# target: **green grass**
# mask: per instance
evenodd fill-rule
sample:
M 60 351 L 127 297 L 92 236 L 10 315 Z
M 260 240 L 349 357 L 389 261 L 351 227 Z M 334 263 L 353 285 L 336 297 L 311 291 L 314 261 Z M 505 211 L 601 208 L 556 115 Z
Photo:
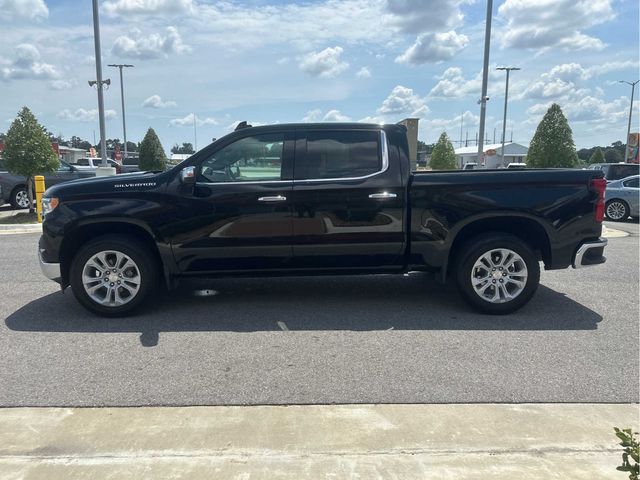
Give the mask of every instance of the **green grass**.
M 19 212 L 17 214 L 5 217 L 0 217 L 0 224 L 28 224 L 37 223 L 37 214 L 33 213 L 33 214 L 26 212 Z

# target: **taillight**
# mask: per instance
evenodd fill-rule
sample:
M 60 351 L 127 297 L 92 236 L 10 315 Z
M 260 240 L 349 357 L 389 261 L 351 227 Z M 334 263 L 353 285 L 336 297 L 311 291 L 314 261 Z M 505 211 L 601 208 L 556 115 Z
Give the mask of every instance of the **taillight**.
M 590 180 L 590 186 L 598 195 L 595 211 L 595 222 L 602 222 L 604 218 L 605 208 L 605 193 L 607 182 L 604 178 Z

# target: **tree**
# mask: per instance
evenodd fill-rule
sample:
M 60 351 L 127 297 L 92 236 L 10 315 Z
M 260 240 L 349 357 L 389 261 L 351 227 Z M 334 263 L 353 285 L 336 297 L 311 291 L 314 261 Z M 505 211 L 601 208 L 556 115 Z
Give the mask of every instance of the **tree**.
M 137 152 L 138 150 L 138 144 L 135 143 L 130 141 L 128 141 L 126 142 L 127 146 L 127 151 L 130 152 Z
M 160 141 L 157 135 L 153 129 L 149 128 L 143 140 L 140 145 L 139 152 L 139 167 L 141 171 L 160 170 L 164 170 L 166 165 L 166 156 Z
M 607 163 L 616 163 L 621 162 L 623 161 L 623 157 L 617 149 L 613 148 L 609 148 L 605 151 L 604 156 L 604 158 Z
M 595 150 L 589 159 L 589 163 L 603 163 L 604 161 L 604 155 L 601 148 L 597 146 Z
M 183 142 L 181 147 L 180 145 L 176 144 L 172 147 L 171 152 L 175 154 L 191 154 L 195 153 L 195 151 L 192 144 Z
M 11 125 L 7 133 L 5 148 L 3 153 L 6 166 L 9 172 L 26 177 L 27 188 L 30 205 L 30 213 L 34 212 L 33 191 L 33 175 L 49 173 L 56 171 L 60 164 L 58 157 L 53 148 L 44 128 L 40 125 L 35 117 L 27 107 L 23 107 Z
M 572 131 L 567 120 L 558 104 L 553 103 L 549 108 L 537 128 L 531 142 L 526 161 L 529 167 L 540 168 L 567 167 L 573 167 L 578 163 L 578 159 L 572 135 Z
M 91 143 L 77 136 L 72 136 L 69 143 L 72 148 L 78 148 L 86 150 L 88 150 L 92 147 Z
M 440 136 L 438 141 L 433 149 L 430 162 L 429 164 L 432 169 L 437 170 L 450 170 L 456 168 L 456 160 L 454 148 L 445 132 L 443 132 Z

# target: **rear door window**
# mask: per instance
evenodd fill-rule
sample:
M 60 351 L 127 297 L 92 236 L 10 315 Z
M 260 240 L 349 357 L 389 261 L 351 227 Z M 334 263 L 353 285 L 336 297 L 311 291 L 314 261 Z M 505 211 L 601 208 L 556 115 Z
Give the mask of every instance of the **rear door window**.
M 631 164 L 629 165 L 618 165 L 612 168 L 611 166 L 612 172 L 615 176 L 615 179 L 620 179 L 625 178 L 629 176 L 636 175 L 640 173 L 640 166 Z
M 625 187 L 634 188 L 640 188 L 640 180 L 639 178 L 636 178 L 623 182 L 623 184 Z
M 377 173 L 381 170 L 380 132 L 372 130 L 364 131 L 311 131 L 306 133 L 306 151 L 301 154 L 297 152 L 294 173 L 294 178 L 298 180 L 309 179 L 335 179 L 361 177 Z

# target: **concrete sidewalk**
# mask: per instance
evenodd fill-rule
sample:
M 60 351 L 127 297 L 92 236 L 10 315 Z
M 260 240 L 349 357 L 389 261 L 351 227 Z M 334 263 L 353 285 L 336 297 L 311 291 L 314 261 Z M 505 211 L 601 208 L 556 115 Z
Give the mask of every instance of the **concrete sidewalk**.
M 0 410 L 0 479 L 140 479 L 144 478 L 217 479 L 422 479 L 626 479 L 626 475 L 615 470 L 622 457 L 613 426 L 638 428 L 638 405 L 547 404 L 489 405 L 374 405 L 304 406 L 88 408 L 84 409 L 48 408 L 17 408 Z

